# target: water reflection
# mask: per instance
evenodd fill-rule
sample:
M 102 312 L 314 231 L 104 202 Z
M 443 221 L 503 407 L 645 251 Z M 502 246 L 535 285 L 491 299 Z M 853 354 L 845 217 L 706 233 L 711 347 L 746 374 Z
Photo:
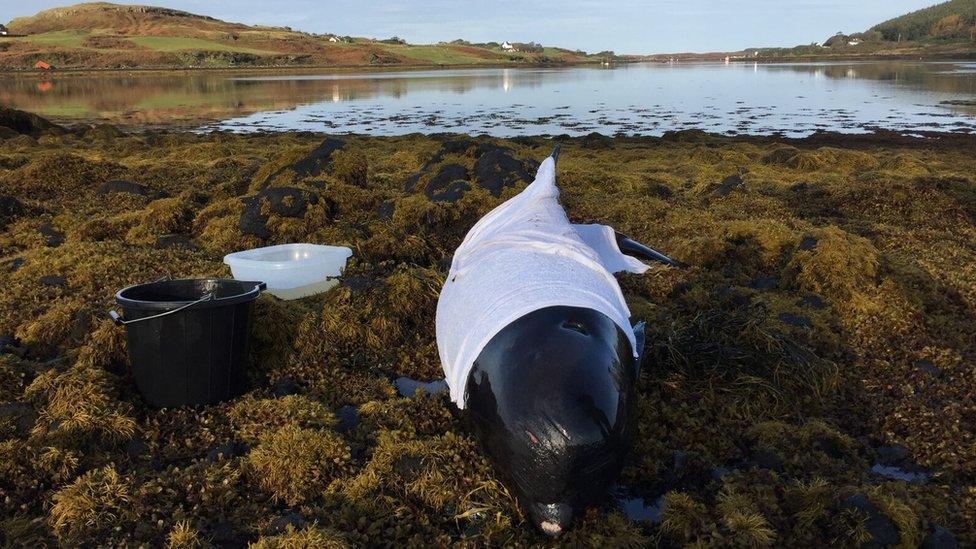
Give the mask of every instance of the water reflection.
M 195 125 L 239 131 L 292 129 L 383 134 L 450 131 L 499 135 L 585 133 L 659 134 L 670 129 L 698 128 L 714 132 L 806 134 L 820 129 L 862 133 L 877 127 L 905 131 L 976 131 L 976 63 L 883 61 L 858 63 L 743 64 L 739 63 L 692 64 L 670 63 L 560 69 L 482 69 L 276 75 L 210 73 L 91 76 L 54 75 L 44 80 L 12 76 L 0 80 L 0 103 L 68 122 L 97 120 L 126 125 Z

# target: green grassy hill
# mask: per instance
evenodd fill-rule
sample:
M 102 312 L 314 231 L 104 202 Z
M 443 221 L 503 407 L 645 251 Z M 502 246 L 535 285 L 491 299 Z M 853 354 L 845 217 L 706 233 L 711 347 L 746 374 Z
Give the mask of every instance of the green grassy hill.
M 859 32 L 848 35 L 841 33 L 827 38 L 823 43 L 797 46 L 792 48 L 757 48 L 758 53 L 755 57 L 761 60 L 802 59 L 903 58 L 976 58 L 976 0 L 951 0 L 883 22 L 864 32 Z
M 174 68 L 252 66 L 278 67 L 295 66 L 438 65 L 562 63 L 598 62 L 598 57 L 572 51 L 550 48 L 536 52 L 505 52 L 496 44 L 475 45 L 462 42 L 446 44 L 413 45 L 397 40 L 381 40 L 299 32 L 289 28 L 245 25 L 166 8 L 98 2 L 46 10 L 29 17 L 14 18 L 8 26 L 13 36 L 0 39 L 0 69 L 28 69 L 41 60 L 61 68 Z
M 951 0 L 889 20 L 872 27 L 870 31 L 879 32 L 885 41 L 938 39 L 964 39 L 976 40 L 976 0 Z

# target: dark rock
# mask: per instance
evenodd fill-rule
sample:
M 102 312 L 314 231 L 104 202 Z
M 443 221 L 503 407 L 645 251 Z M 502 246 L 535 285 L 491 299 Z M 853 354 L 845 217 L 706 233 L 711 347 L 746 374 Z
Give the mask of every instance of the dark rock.
M 438 202 L 446 201 L 451 202 L 455 201 L 461 198 L 471 187 L 468 182 L 470 174 L 466 168 L 458 164 L 447 164 L 429 181 L 424 191 L 426 196 L 433 201 Z
M 291 395 L 297 394 L 299 390 L 299 386 L 296 380 L 291 377 L 285 377 L 278 380 L 274 385 L 272 389 L 272 393 L 275 398 L 279 398 Z
M 67 282 L 66 277 L 59 275 L 45 275 L 40 278 L 39 281 L 42 285 L 58 287 L 66 286 Z
M 806 295 L 797 302 L 798 305 L 818 310 L 824 309 L 826 305 L 822 298 L 816 295 L 811 294 Z
M 808 317 L 796 315 L 787 312 L 783 312 L 778 315 L 779 320 L 784 323 L 792 326 L 804 328 L 812 328 L 813 326 L 812 322 Z
M 16 197 L 8 195 L 0 195 L 0 230 L 5 229 L 9 223 L 13 221 L 26 213 L 26 209 L 20 201 Z
M 11 348 L 19 346 L 19 341 L 14 335 L 10 334 L 0 334 L 0 353 L 3 353 L 7 348 Z
M 345 142 L 341 140 L 333 138 L 327 138 L 305 157 L 290 165 L 285 166 L 272 173 L 262 182 L 261 187 L 266 187 L 274 182 L 277 177 L 288 170 L 292 170 L 298 178 L 315 177 L 327 171 L 331 165 L 331 158 L 334 152 L 345 147 Z
M 52 247 L 60 246 L 64 241 L 64 235 L 55 229 L 52 224 L 48 222 L 43 224 L 38 228 L 38 232 L 45 237 L 45 242 L 47 246 Z
M 34 426 L 38 416 L 33 407 L 29 403 L 16 402 L 5 404 L 0 405 L 0 420 L 14 420 L 14 424 L 18 434 L 23 435 L 27 434 Z
M 376 215 L 378 220 L 387 220 L 392 219 L 395 212 L 395 208 L 396 206 L 395 202 L 391 200 L 387 200 L 380 204 L 380 205 L 377 209 Z
M 210 462 L 216 462 L 222 460 L 232 459 L 246 454 L 250 448 L 244 444 L 236 441 L 232 441 L 218 446 L 210 450 L 207 454 L 206 459 Z
M 247 547 L 247 535 L 231 521 L 224 520 L 215 523 L 209 530 L 209 536 L 212 543 L 217 547 L 224 549 L 242 549 Z
M 445 154 L 462 154 L 467 152 L 472 147 L 476 145 L 475 141 L 468 139 L 457 139 L 455 140 L 445 141 L 442 145 L 440 152 L 438 153 L 442 159 Z
M 930 531 L 923 540 L 921 545 L 921 549 L 956 549 L 958 546 L 958 542 L 955 536 L 947 529 L 939 525 L 933 525 Z
M 670 187 L 661 183 L 656 182 L 652 182 L 648 184 L 647 190 L 649 195 L 655 197 L 663 199 L 671 198 L 674 194 Z
M 768 449 L 760 448 L 752 453 L 752 460 L 755 465 L 760 468 L 780 472 L 783 470 L 785 463 L 784 459 L 776 452 Z
M 899 544 L 901 540 L 900 532 L 892 520 L 884 514 L 863 494 L 856 494 L 840 503 L 840 510 L 856 510 L 867 516 L 866 530 L 872 537 L 872 541 L 861 547 L 876 547 L 893 546 Z
M 798 246 L 798 250 L 810 250 L 816 247 L 818 240 L 814 237 L 809 235 L 805 235 L 801 241 Z
M 292 167 L 296 174 L 300 177 L 313 177 L 319 175 L 327 170 L 331 163 L 331 157 L 337 151 L 345 148 L 345 142 L 335 138 L 326 138 L 321 144 L 304 158 L 295 163 Z
M 20 340 L 16 338 L 16 336 L 9 334 L 0 336 L 0 353 L 4 353 L 11 354 L 20 358 L 24 358 L 29 350 L 27 347 L 21 345 Z
M 296 529 L 300 529 L 305 523 L 304 517 L 299 512 L 291 512 L 275 519 L 271 524 L 272 533 L 276 534 L 280 534 L 286 531 L 287 527 L 291 526 Z
M 404 455 L 397 459 L 392 465 L 393 471 L 401 477 L 406 479 L 411 477 L 414 473 L 418 471 L 422 465 L 422 458 L 418 456 L 408 455 Z
M 717 466 L 712 469 L 712 478 L 715 480 L 720 480 L 733 472 L 729 468 L 721 466 Z
M 4 264 L 4 269 L 8 272 L 12 273 L 18 270 L 22 266 L 27 262 L 22 258 L 18 257 L 13 259 L 9 261 Z
M 193 242 L 189 235 L 179 234 L 158 235 L 154 245 L 155 249 L 181 248 L 193 249 L 197 247 Z
M 909 450 L 903 446 L 897 445 L 883 445 L 875 449 L 878 456 L 878 462 L 883 465 L 892 466 L 901 466 L 907 464 L 909 457 Z
M 394 385 L 399 395 L 403 397 L 412 397 L 418 389 L 422 389 L 428 395 L 432 395 L 447 391 L 448 387 L 445 380 L 437 380 L 429 382 L 418 381 L 407 377 L 400 377 L 394 380 Z
M 932 362 L 928 360 L 918 360 L 914 362 L 915 367 L 927 374 L 937 378 L 942 376 L 942 370 Z
M 475 164 L 475 177 L 477 186 L 487 189 L 494 196 L 500 196 L 502 188 L 514 186 L 521 182 L 531 182 L 533 177 L 524 163 L 510 156 L 504 148 L 492 148 L 480 156 Z
M 344 405 L 337 410 L 336 415 L 338 422 L 336 430 L 341 433 L 349 431 L 355 428 L 359 424 L 360 420 L 359 411 L 358 407 L 350 405 Z
M 37 115 L 30 113 L 5 107 L 0 107 L 0 127 L 5 127 L 23 135 L 29 135 L 36 138 L 40 136 L 49 134 L 58 135 L 65 133 L 64 128 L 53 123 Z
M 766 277 L 759 277 L 753 280 L 749 285 L 754 289 L 764 291 L 775 289 L 779 286 L 779 278 L 775 276 L 770 276 Z
M 713 481 L 712 473 L 713 465 L 700 455 L 694 452 L 675 451 L 672 456 L 671 462 L 660 476 L 660 491 L 684 491 L 696 492 L 701 490 Z
M 781 165 L 785 164 L 794 158 L 799 152 L 799 150 L 793 147 L 787 146 L 785 147 L 781 147 L 774 150 L 763 158 L 764 163 L 771 164 Z
M 613 148 L 613 139 L 597 132 L 594 132 L 582 137 L 581 148 L 591 150 L 604 150 Z
M 89 127 L 84 133 L 85 137 L 89 138 L 110 139 L 120 138 L 125 136 L 125 133 L 120 130 L 115 126 L 110 124 L 97 124 Z
M 97 195 L 106 195 L 118 193 L 135 195 L 140 196 L 147 196 L 151 193 L 148 188 L 138 183 L 125 180 L 113 180 L 104 182 L 97 190 Z
M 744 181 L 740 175 L 735 174 L 727 177 L 721 182 L 715 193 L 719 196 L 727 196 L 734 190 L 744 187 Z
M 812 446 L 814 450 L 819 450 L 831 458 L 836 459 L 840 459 L 844 457 L 844 449 L 838 441 L 834 438 L 820 437 L 822 438 L 817 438 L 812 441 Z
M 682 281 L 675 284 L 671 290 L 668 295 L 669 298 L 676 298 L 688 292 L 692 288 L 692 284 L 686 281 Z
M 147 443 L 140 438 L 133 438 L 127 442 L 125 450 L 128 457 L 132 460 L 137 460 L 149 452 L 149 447 Z
M 242 233 L 252 235 L 264 239 L 269 238 L 271 234 L 266 225 L 268 218 L 263 212 L 265 203 L 267 203 L 269 211 L 282 217 L 301 218 L 306 214 L 309 205 L 317 204 L 319 199 L 317 193 L 292 187 L 273 187 L 264 189 L 254 195 L 241 198 L 244 205 L 239 221 L 239 228 Z

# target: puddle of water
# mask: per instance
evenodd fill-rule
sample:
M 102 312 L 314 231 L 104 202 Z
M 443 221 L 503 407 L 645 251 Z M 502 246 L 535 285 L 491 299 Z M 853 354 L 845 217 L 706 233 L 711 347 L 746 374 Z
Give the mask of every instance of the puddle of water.
M 402 397 L 412 397 L 416 393 L 417 389 L 422 389 L 428 396 L 448 391 L 448 386 L 445 380 L 437 380 L 429 382 L 424 382 L 405 377 L 399 377 L 393 382 L 398 394 Z
M 663 495 L 652 502 L 648 502 L 643 498 L 638 497 L 632 498 L 618 497 L 616 501 L 620 509 L 627 517 L 636 522 L 650 521 L 652 523 L 657 524 L 661 523 L 665 502 Z
M 897 467 L 891 466 L 887 466 L 880 464 L 875 464 L 871 469 L 872 472 L 893 480 L 897 480 L 920 484 L 928 481 L 928 474 L 924 472 L 915 472 L 907 471 Z

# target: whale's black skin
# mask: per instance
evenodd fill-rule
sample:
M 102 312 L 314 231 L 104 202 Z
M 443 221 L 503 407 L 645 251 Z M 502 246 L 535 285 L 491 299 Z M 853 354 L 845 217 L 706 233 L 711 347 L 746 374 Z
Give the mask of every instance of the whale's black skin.
M 551 536 L 567 530 L 577 512 L 602 502 L 608 488 L 615 483 L 630 445 L 635 386 L 639 365 L 625 333 L 606 315 L 591 309 L 557 305 L 534 311 L 509 324 L 490 340 L 476 359 L 466 384 L 468 419 L 497 471 L 507 481 L 534 524 Z M 643 344 L 643 324 L 638 326 L 638 346 Z

